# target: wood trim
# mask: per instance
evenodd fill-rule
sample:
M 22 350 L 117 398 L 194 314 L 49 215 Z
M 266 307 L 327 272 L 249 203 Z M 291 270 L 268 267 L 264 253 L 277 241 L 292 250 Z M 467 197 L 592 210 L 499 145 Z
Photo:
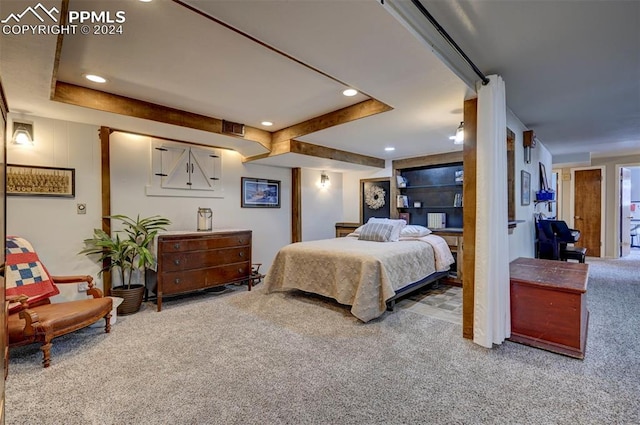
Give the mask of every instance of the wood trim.
M 52 100 L 73 105 L 139 118 L 220 134 L 230 137 L 236 137 L 259 143 L 267 149 L 271 151 L 271 133 L 257 128 L 245 126 L 245 133 L 243 137 L 235 136 L 222 132 L 222 119 L 206 116 L 131 98 L 62 82 L 57 82 Z
M 243 158 L 243 162 L 249 162 L 289 153 L 294 153 L 321 158 L 329 159 L 349 163 L 379 168 L 384 169 L 386 160 L 378 158 L 346 151 L 313 144 L 297 140 L 287 140 L 272 144 L 272 152 Z
M 101 154 L 101 197 L 102 228 L 107 234 L 111 234 L 111 220 L 105 217 L 111 215 L 111 206 L 110 202 L 111 198 L 110 183 L 110 135 L 112 131 L 109 127 L 102 126 L 99 131 Z M 103 289 L 105 295 L 110 295 L 111 285 L 111 272 L 107 270 L 103 272 Z M 109 265 L 103 263 L 103 267 Z
M 356 164 L 380 168 L 385 168 L 385 160 L 378 158 L 327 147 L 304 142 L 297 140 L 291 140 L 290 147 L 290 152 L 295 153 L 334 160 Z
M 56 48 L 53 67 L 52 73 L 52 77 L 50 89 L 50 98 L 53 99 L 54 98 L 60 61 L 61 53 L 63 45 L 64 38 L 64 34 L 61 32 L 57 37 Z M 69 0 L 62 0 L 61 6 L 60 19 L 60 27 L 67 26 L 69 5 Z
M 302 207 L 301 203 L 302 193 L 301 172 L 301 168 L 291 168 L 292 192 L 291 217 L 291 243 L 300 242 L 302 239 L 302 231 L 301 227 L 302 219 Z
M 310 119 L 272 133 L 272 139 L 273 143 L 280 142 L 302 136 L 328 128 L 387 111 L 392 110 L 393 108 L 375 99 L 369 99 L 353 105 L 316 117 Z
M 451 152 L 403 159 L 391 161 L 393 170 L 421 167 L 459 162 L 463 162 L 463 151 L 457 151 L 455 152 Z M 465 172 L 465 179 L 466 177 L 466 170 Z
M 463 152 L 464 170 L 463 193 L 464 204 L 463 219 L 463 244 L 464 248 L 463 269 L 463 338 L 473 339 L 474 305 L 475 271 L 476 206 L 476 181 L 477 159 L 477 98 L 464 101 L 464 145 Z
M 112 133 L 116 132 L 134 135 L 167 141 L 174 142 L 207 148 L 211 148 L 229 150 L 233 151 L 231 148 L 214 145 L 183 140 L 165 137 L 152 134 L 114 128 L 110 128 L 110 132 Z

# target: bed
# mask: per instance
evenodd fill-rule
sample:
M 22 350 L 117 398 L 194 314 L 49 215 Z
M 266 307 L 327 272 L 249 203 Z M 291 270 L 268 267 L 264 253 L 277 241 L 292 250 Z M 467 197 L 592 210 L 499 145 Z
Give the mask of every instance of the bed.
M 381 315 L 388 309 L 392 310 L 396 299 L 448 275 L 448 270 L 454 260 L 445 240 L 435 234 L 418 237 L 403 237 L 395 242 L 381 242 L 359 239 L 358 234 L 352 234 L 347 237 L 294 243 L 280 249 L 265 278 L 265 291 L 269 293 L 293 290 L 299 290 L 331 298 L 342 304 L 351 306 L 351 313 L 363 322 L 367 322 Z

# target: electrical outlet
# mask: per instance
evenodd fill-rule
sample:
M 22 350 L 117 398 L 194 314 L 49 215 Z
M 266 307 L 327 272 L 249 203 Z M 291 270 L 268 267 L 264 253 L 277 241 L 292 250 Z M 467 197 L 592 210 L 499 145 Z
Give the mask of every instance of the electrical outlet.
M 89 287 L 87 282 L 82 282 L 78 284 L 77 289 L 78 287 L 78 292 L 84 292 L 88 291 Z
M 86 204 L 84 203 L 78 203 L 77 206 L 77 214 L 86 214 Z

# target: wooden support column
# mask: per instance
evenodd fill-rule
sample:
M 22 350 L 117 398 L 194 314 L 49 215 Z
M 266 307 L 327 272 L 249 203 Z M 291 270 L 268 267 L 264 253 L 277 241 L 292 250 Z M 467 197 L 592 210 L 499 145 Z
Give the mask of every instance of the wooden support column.
M 463 244 L 464 248 L 463 269 L 463 338 L 473 339 L 474 305 L 475 271 L 476 208 L 477 133 L 477 98 L 464 101 L 464 145 L 463 154 L 464 170 L 463 193 L 464 204 L 463 219 Z
M 111 197 L 110 190 L 110 140 L 111 128 L 102 126 L 99 131 L 101 147 L 101 181 L 102 205 L 101 209 L 102 217 L 102 230 L 111 235 L 111 224 L 110 219 L 104 218 L 111 214 L 111 208 L 110 201 Z M 105 295 L 110 295 L 111 285 L 111 274 L 108 269 L 103 272 L 103 289 Z M 103 267 L 109 265 L 103 263 Z
M 291 223 L 291 243 L 300 242 L 302 239 L 301 223 L 302 219 L 301 212 L 301 168 L 292 168 L 292 186 Z

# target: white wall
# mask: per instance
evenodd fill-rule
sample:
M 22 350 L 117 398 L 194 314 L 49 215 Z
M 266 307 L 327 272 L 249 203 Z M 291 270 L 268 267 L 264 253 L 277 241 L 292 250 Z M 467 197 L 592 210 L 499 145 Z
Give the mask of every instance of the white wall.
M 323 171 L 308 169 L 303 169 L 301 174 L 302 188 L 302 240 L 306 241 L 333 238 L 335 237 L 335 223 L 343 221 L 343 177 L 341 173 L 324 172 L 329 178 L 329 184 L 324 188 L 320 186 L 320 177 Z
M 88 125 L 34 117 L 16 116 L 10 113 L 8 129 L 13 127 L 11 121 L 15 118 L 19 120 L 23 119 L 34 122 L 34 146 L 18 146 L 7 142 L 7 163 L 43 166 L 51 166 L 75 169 L 75 198 L 7 196 L 7 235 L 16 235 L 24 237 L 31 242 L 43 263 L 52 275 L 93 275 L 100 287 L 101 282 L 97 275 L 99 268 L 94 262 L 84 256 L 76 254 L 83 248 L 83 239 L 90 237 L 93 228 L 101 225 L 100 213 L 101 203 L 100 178 L 100 146 L 97 127 Z M 65 294 L 69 292 L 69 298 L 79 297 L 74 284 L 60 287 Z M 88 206 L 86 215 L 77 215 L 76 210 L 77 203 L 84 203 Z
M 211 207 L 214 215 L 214 228 L 245 228 L 253 231 L 253 262 L 262 262 L 264 272 L 268 269 L 278 249 L 290 242 L 291 198 L 291 173 L 289 169 L 242 163 L 240 155 L 232 151 L 223 151 L 223 176 L 224 198 L 150 197 L 145 195 L 145 188 L 150 178 L 150 138 L 113 133 L 111 145 L 111 210 L 113 214 L 139 215 L 143 216 L 159 214 L 173 220 L 169 230 L 196 230 L 197 207 Z M 31 116 L 19 118 L 34 121 L 35 145 L 29 148 L 7 144 L 7 163 L 12 164 L 51 166 L 76 168 L 76 198 L 7 197 L 7 234 L 23 236 L 31 241 L 43 262 L 53 275 L 92 274 L 102 287 L 98 274 L 99 266 L 86 257 L 77 254 L 83 247 L 83 240 L 92 236 L 93 229 L 101 226 L 101 163 L 98 127 Z M 242 176 L 281 180 L 281 208 L 240 208 L 240 180 Z M 76 203 L 87 203 L 87 215 L 76 215 Z M 332 218 L 327 229 L 332 230 L 336 220 Z M 320 214 L 315 211 L 308 214 L 310 219 Z M 68 297 L 78 297 L 77 291 L 73 292 Z M 334 176 L 337 183 L 341 180 Z
M 524 161 L 523 132 L 528 130 L 511 111 L 507 109 L 507 127 L 515 133 L 515 192 L 516 220 L 525 220 L 518 224 L 509 238 L 510 261 L 520 257 L 535 257 L 535 227 L 534 214 L 538 212 L 545 212 L 546 204 L 534 204 L 535 193 L 539 188 L 539 163 L 542 162 L 546 168 L 547 180 L 551 182 L 552 164 L 552 158 L 550 152 L 542 143 L 538 143 L 531 151 L 531 161 L 528 165 Z M 531 201 L 529 205 L 521 205 L 521 170 L 526 171 L 531 174 Z
M 342 195 L 343 201 L 343 218 L 338 221 L 345 222 L 360 222 L 360 179 L 365 179 L 391 177 L 392 169 L 392 162 L 387 159 L 384 169 L 373 171 L 349 172 L 343 174 L 343 191 Z

